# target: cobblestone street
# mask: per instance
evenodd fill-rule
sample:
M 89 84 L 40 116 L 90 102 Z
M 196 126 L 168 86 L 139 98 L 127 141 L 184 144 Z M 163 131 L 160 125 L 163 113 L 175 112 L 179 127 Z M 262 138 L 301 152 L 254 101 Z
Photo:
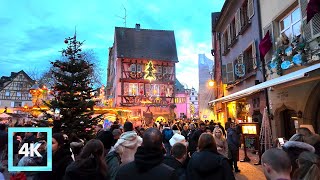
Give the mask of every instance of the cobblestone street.
M 252 160 L 249 162 L 238 162 L 239 169 L 242 171 L 239 173 L 235 173 L 235 176 L 237 180 L 264 180 L 266 179 L 263 173 L 263 171 L 261 165 L 255 165 L 253 164 L 259 161 L 259 159 L 258 155 L 256 155 L 250 152 L 247 153 L 248 157 Z M 244 157 L 244 153 L 242 149 L 240 151 L 240 159 L 241 161 Z

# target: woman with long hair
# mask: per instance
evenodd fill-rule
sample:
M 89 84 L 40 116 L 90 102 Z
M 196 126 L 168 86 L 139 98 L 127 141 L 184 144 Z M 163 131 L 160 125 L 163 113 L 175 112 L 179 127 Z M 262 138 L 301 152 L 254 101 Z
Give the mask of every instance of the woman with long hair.
M 299 169 L 296 169 L 293 175 L 293 180 L 320 180 L 320 161 L 319 156 L 313 153 L 305 151 L 300 154 L 297 160 L 298 168 Z
M 213 130 L 213 134 L 217 147 L 217 149 L 218 153 L 219 153 L 224 156 L 228 158 L 228 144 L 223 133 L 222 129 L 218 127 L 217 127 Z
M 231 168 L 226 157 L 223 156 L 218 153 L 216 144 L 213 135 L 208 133 L 202 133 L 199 139 L 198 144 L 198 152 L 193 153 L 188 165 L 187 170 L 187 180 L 200 179 L 206 180 L 209 179 L 230 180 L 235 179 Z
M 65 173 L 66 167 L 73 162 L 71 155 L 72 154 L 66 143 L 64 136 L 62 133 L 54 133 L 52 136 L 52 171 L 48 172 L 39 172 L 38 177 L 38 179 L 53 180 L 61 180 L 63 177 Z M 42 165 L 46 165 L 47 163 L 47 153 L 44 153 L 43 160 L 44 161 L 40 164 Z
M 79 179 L 77 180 L 83 179 L 102 180 L 109 179 L 107 173 L 107 167 L 106 163 L 104 159 L 104 147 L 101 141 L 96 139 L 91 139 L 93 140 L 88 141 L 86 145 L 83 148 L 81 153 L 80 154 L 78 159 L 67 167 L 64 179 L 66 180 L 70 179 Z

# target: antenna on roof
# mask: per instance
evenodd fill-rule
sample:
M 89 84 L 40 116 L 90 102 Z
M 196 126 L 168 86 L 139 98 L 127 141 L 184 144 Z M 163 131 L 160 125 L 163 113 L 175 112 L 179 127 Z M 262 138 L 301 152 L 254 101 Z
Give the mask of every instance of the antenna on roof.
M 119 18 L 123 19 L 124 21 L 124 27 L 126 27 L 126 23 L 127 15 L 125 6 L 122 4 L 122 5 L 124 9 L 124 17 L 117 15 L 115 15 Z

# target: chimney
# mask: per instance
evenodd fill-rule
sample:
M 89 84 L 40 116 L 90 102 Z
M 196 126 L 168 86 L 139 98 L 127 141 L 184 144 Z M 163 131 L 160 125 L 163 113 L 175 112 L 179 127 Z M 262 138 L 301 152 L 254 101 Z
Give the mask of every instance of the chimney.
M 136 24 L 135 26 L 136 30 L 140 30 L 140 24 Z

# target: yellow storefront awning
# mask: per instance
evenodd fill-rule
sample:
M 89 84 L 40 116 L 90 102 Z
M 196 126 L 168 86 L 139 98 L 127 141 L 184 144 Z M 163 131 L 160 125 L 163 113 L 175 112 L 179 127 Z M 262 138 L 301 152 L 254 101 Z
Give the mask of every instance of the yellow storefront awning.
M 263 89 L 277 85 L 285 83 L 302 78 L 307 77 L 309 72 L 313 71 L 320 68 L 320 63 L 313 65 L 296 71 L 267 81 L 251 87 L 237 92 L 218 99 L 212 100 L 208 103 L 210 104 L 218 102 L 227 102 L 239 99 L 245 97 Z

